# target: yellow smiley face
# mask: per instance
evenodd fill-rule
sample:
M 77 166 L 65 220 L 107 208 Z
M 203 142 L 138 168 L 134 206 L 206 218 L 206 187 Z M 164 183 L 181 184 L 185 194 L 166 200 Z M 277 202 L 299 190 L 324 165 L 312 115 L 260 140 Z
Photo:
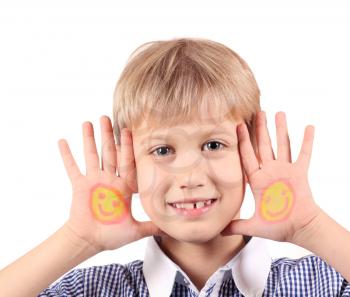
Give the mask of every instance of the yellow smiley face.
M 286 218 L 289 214 L 291 210 L 293 205 L 294 197 L 293 192 L 291 188 L 287 183 L 280 181 L 275 182 L 266 188 L 262 196 L 260 208 L 260 213 L 263 219 L 270 221 L 280 221 Z
M 101 184 L 97 184 L 91 191 L 91 208 L 93 215 L 96 219 L 102 223 L 107 224 L 113 224 L 121 222 L 125 217 L 127 213 L 127 206 L 121 193 L 115 189 L 105 186 Z

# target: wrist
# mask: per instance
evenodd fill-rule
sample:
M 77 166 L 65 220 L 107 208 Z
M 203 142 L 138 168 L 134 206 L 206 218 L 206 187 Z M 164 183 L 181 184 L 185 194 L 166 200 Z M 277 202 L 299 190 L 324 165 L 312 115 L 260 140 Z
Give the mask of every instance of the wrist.
M 318 210 L 314 217 L 304 226 L 300 229 L 296 231 L 291 241 L 290 242 L 294 244 L 309 250 L 312 251 L 313 245 L 317 242 L 320 237 L 320 232 L 327 232 L 325 228 L 329 225 L 330 221 L 330 217 L 318 206 Z
M 318 256 L 342 275 L 346 280 L 350 280 L 350 256 L 347 248 L 350 246 L 350 232 L 339 224 L 323 211 L 321 211 L 308 225 L 295 235 L 292 243 L 307 249 Z
M 60 229 L 61 232 L 66 241 L 74 247 L 86 254 L 87 257 L 91 257 L 101 252 L 102 250 L 101 248 L 97 247 L 90 242 L 78 235 L 73 229 L 67 221 Z
M 0 274 L 0 278 L 1 296 L 36 296 L 44 289 L 60 277 L 80 263 L 95 255 L 98 251 L 87 242 L 79 237 L 70 229 L 68 224 L 65 224 L 42 243 L 3 269 Z

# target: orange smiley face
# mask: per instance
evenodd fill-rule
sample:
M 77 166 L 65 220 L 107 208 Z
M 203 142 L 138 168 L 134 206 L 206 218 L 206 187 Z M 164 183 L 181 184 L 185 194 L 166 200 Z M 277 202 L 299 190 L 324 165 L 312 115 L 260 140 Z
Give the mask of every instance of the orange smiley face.
M 119 223 L 126 217 L 127 211 L 127 206 L 124 199 L 122 194 L 114 188 L 111 188 L 102 184 L 97 184 L 91 191 L 91 209 L 94 217 L 100 222 L 104 224 L 112 224 Z
M 260 213 L 263 219 L 267 221 L 273 222 L 280 221 L 286 218 L 289 214 L 291 210 L 293 205 L 294 197 L 292 189 L 287 183 L 280 181 L 275 182 L 266 188 L 262 196 L 260 208 Z

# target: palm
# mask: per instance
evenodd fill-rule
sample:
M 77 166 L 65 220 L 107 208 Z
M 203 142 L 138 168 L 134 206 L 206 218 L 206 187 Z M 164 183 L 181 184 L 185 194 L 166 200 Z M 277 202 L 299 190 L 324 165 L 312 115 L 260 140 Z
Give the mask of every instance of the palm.
M 135 241 L 130 237 L 135 233 L 122 231 L 126 229 L 129 229 L 135 225 L 135 221 L 131 215 L 130 211 L 125 212 L 125 217 L 117 224 L 105 224 L 96 219 L 91 209 L 91 194 L 90 190 L 97 184 L 104 184 L 108 188 L 121 189 L 122 183 L 116 178 L 105 172 L 101 172 L 99 175 L 92 178 L 84 176 L 79 180 L 76 181 L 76 185 L 73 191 L 73 196 L 70 214 L 70 223 L 72 228 L 83 238 L 90 238 L 91 243 L 95 245 L 98 243 L 99 247 L 105 249 L 112 249 L 119 243 L 125 244 L 128 242 Z M 124 196 L 125 200 L 128 204 L 128 210 L 131 206 L 131 197 L 126 197 Z M 100 205 L 104 208 L 103 204 Z M 123 238 L 120 236 L 126 236 Z
M 308 210 L 313 209 L 314 205 L 311 191 L 307 182 L 307 176 L 303 176 L 297 165 L 282 161 L 275 160 L 266 164 L 258 171 L 249 177 L 250 181 L 250 185 L 256 203 L 255 210 L 254 219 L 260 228 L 259 232 L 265 237 L 276 240 L 285 241 L 292 237 L 294 233 L 305 225 L 312 217 L 312 213 Z M 266 203 L 267 193 L 270 185 L 282 181 L 287 184 L 293 191 L 293 200 L 289 209 L 287 198 L 279 197 L 275 197 L 275 202 L 270 198 L 270 203 Z M 269 210 L 269 216 L 263 213 Z M 269 205 L 274 202 L 275 206 Z M 272 233 L 271 227 L 274 229 Z
M 285 118 L 280 114 L 276 118 L 278 150 L 276 159 L 273 153 L 263 113 L 259 112 L 257 119 L 257 129 L 258 147 L 261 167 L 250 143 L 248 132 L 244 124 L 243 127 L 243 133 L 239 138 L 242 161 L 255 201 L 255 212 L 252 218 L 248 220 L 239 220 L 233 221 L 225 230 L 225 234 L 226 232 L 257 236 L 280 241 L 291 241 L 294 234 L 309 222 L 316 215 L 318 208 L 314 202 L 307 178 L 307 172 L 311 155 L 313 133 L 310 129 L 306 129 L 302 148 L 299 156 L 296 162 L 292 163 L 291 158 L 290 147 Z
M 110 119 L 101 118 L 102 142 L 102 164 L 100 168 L 92 126 L 83 124 L 84 148 L 86 167 L 86 175 L 82 174 L 77 166 L 66 141 L 59 141 L 60 150 L 67 172 L 71 181 L 73 193 L 70 215 L 67 224 L 70 230 L 99 250 L 115 249 L 129 243 L 153 234 L 157 234 L 160 230 L 151 222 L 139 222 L 134 219 L 131 213 L 131 202 L 132 194 L 137 192 L 136 173 L 131 135 L 125 130 L 121 138 L 121 149 L 117 155 Z M 119 167 L 118 176 L 115 172 Z

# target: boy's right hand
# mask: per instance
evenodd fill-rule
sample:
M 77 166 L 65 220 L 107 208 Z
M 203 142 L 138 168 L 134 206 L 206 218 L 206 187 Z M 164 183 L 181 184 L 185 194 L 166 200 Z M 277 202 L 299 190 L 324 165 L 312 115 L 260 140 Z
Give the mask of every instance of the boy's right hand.
M 83 123 L 83 138 L 86 167 L 86 175 L 81 174 L 65 139 L 60 139 L 58 143 L 63 162 L 71 182 L 73 194 L 69 218 L 65 225 L 70 235 L 86 242 L 99 252 L 105 250 L 111 250 L 148 236 L 162 234 L 161 230 L 150 221 L 146 222 L 135 221 L 131 213 L 131 202 L 132 194 L 137 192 L 136 170 L 132 142 L 132 135 L 128 129 L 123 129 L 121 135 L 121 147 L 116 148 L 111 121 L 107 116 L 100 117 L 102 140 L 102 159 L 101 169 L 95 141 L 93 127 L 90 122 Z M 115 172 L 118 171 L 119 177 Z

